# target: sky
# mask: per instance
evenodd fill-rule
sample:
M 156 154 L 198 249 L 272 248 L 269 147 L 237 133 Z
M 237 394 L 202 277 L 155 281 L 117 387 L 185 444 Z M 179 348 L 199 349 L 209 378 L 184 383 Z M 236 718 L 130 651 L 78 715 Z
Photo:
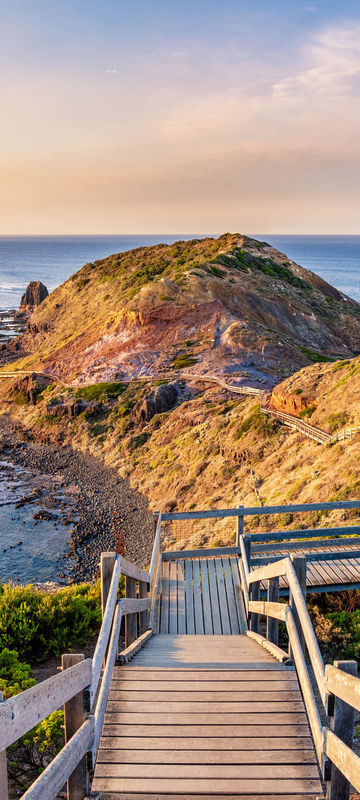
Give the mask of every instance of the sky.
M 137 0 L 0 0 L 0 234 L 198 233 L 231 231 L 278 233 L 360 234 L 360 105 L 360 8 L 358 0 L 303 0 Z

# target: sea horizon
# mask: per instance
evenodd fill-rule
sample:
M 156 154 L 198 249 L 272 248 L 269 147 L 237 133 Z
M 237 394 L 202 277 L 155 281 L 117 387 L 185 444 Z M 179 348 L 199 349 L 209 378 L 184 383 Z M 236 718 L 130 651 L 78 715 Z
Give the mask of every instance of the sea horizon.
M 112 254 L 143 246 L 150 246 L 161 243 L 170 244 L 181 239 L 186 240 L 194 238 L 217 237 L 218 233 L 194 233 L 150 234 L 0 234 L 0 311 L 17 309 L 26 286 L 32 280 L 41 280 L 51 292 L 88 262 L 98 260 Z M 267 241 L 301 266 L 313 271 L 345 294 L 360 302 L 360 234 L 290 234 L 250 233 L 250 237 Z

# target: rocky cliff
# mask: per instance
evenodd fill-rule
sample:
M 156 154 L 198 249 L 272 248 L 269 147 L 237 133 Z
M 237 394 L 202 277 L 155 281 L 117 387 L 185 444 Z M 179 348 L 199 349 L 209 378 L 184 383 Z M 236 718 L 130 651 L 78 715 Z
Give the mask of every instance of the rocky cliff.
M 242 382 L 269 388 L 304 365 L 320 360 L 349 357 L 360 351 L 360 306 L 311 272 L 300 267 L 269 245 L 239 234 L 225 234 L 216 239 L 206 239 L 138 249 L 115 255 L 87 265 L 45 299 L 33 313 L 22 341 L 24 349 L 34 354 L 21 362 L 22 368 L 45 369 L 80 384 L 158 375 L 164 372 L 177 374 L 182 369 L 196 373 L 231 374 Z

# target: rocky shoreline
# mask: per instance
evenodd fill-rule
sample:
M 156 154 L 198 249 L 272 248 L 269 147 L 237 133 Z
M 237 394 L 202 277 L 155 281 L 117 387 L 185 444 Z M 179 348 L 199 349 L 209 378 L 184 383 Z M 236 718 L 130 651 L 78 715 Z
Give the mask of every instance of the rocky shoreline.
M 6 416 L 0 417 L 0 458 L 49 478 L 54 477 L 65 496 L 70 489 L 76 497 L 71 505 L 72 524 L 69 549 L 59 570 L 59 579 L 64 583 L 74 583 L 94 580 L 98 575 L 100 555 L 102 551 L 115 550 L 125 555 L 134 562 L 144 567 L 150 563 L 153 535 L 153 521 L 147 498 L 131 488 L 128 481 L 120 477 L 115 469 L 108 468 L 98 459 L 90 455 L 77 452 L 68 447 L 57 447 L 33 440 L 30 432 L 17 425 Z M 44 519 L 51 512 L 51 504 L 47 500 L 47 493 L 43 492 Z

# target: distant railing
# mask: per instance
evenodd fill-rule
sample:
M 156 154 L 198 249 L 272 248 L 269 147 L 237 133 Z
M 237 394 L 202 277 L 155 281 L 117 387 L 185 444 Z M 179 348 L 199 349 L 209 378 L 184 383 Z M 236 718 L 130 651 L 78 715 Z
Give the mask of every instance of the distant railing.
M 334 443 L 346 439 L 351 439 L 353 436 L 360 428 L 358 427 L 344 429 L 338 433 L 334 434 L 330 434 L 315 426 L 311 425 L 298 417 L 293 415 L 270 408 L 262 403 L 261 406 L 261 412 L 278 420 L 289 427 L 297 430 L 312 439 L 320 443 Z
M 67 781 L 67 800 L 78 800 L 87 796 L 89 791 L 89 773 L 92 768 L 98 749 L 113 669 L 119 650 L 119 639 L 121 620 L 125 616 L 125 649 L 120 655 L 126 659 L 126 654 L 133 646 L 137 647 L 151 632 L 145 633 L 149 627 L 150 599 L 147 594 L 151 575 L 115 553 L 102 553 L 101 560 L 102 622 L 93 659 L 84 659 L 83 655 L 65 654 L 62 658 L 62 672 L 15 696 L 0 703 L 0 796 L 2 800 L 8 797 L 6 749 L 63 704 L 65 712 L 65 745 L 36 781 L 22 796 L 26 800 L 53 800 Z M 125 598 L 118 600 L 119 584 L 121 575 L 125 576 Z
M 264 394 L 264 390 L 253 387 L 245 386 L 234 386 L 233 384 L 229 384 L 222 379 L 215 375 L 208 374 L 202 375 L 198 375 L 194 373 L 181 372 L 181 378 L 194 381 L 202 381 L 213 382 L 222 387 L 234 393 L 244 395 L 249 395 L 260 396 Z

